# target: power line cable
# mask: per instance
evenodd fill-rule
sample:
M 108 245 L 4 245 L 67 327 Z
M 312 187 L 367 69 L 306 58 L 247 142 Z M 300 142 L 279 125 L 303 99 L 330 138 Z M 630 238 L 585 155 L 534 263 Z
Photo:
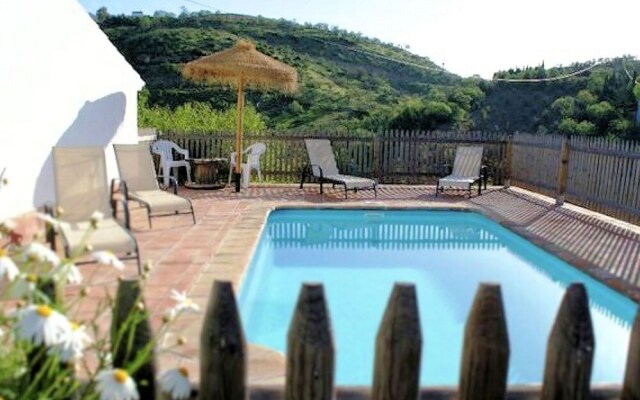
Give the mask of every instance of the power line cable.
M 555 81 L 565 79 L 581 74 L 590 70 L 602 64 L 602 62 L 597 62 L 592 65 L 577 71 L 567 74 L 554 77 L 546 78 L 508 79 L 510 78 L 493 78 L 493 81 L 512 83 L 533 82 L 533 83 Z
M 193 0 L 181 0 L 184 2 L 191 3 L 217 12 L 223 12 L 222 10 L 218 9 L 215 8 L 207 4 L 203 3 Z
M 351 46 L 344 45 L 339 43 L 331 42 L 312 37 L 311 39 L 319 42 L 325 44 L 343 48 L 350 51 L 367 55 L 406 65 L 414 67 L 425 70 L 440 72 L 446 72 L 446 70 L 442 68 L 436 68 L 418 64 L 407 61 L 397 59 L 376 53 L 368 51 L 355 48 Z

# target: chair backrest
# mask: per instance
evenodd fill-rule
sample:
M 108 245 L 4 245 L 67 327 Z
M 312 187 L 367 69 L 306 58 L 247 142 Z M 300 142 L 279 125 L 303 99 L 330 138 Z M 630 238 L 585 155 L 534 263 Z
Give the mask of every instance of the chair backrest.
M 312 171 L 313 175 L 318 177 L 320 176 L 320 172 L 317 166 L 322 167 L 323 176 L 339 174 L 333 150 L 329 139 L 304 139 L 310 162 L 312 165 Z
M 185 156 L 185 159 L 189 158 L 188 151 L 179 147 L 178 145 L 171 141 L 165 140 L 158 140 L 153 142 L 151 146 L 151 151 L 154 153 L 159 154 L 161 158 L 161 162 L 171 161 L 174 159 L 173 154 L 173 149 Z
M 68 222 L 77 222 L 89 220 L 94 211 L 100 211 L 106 216 L 111 215 L 111 195 L 107 177 L 104 151 L 103 147 L 53 147 L 53 156 L 56 202 L 57 206 L 62 207 L 63 211 L 61 219 Z
M 119 171 L 121 179 L 127 183 L 127 188 L 132 191 L 151 190 L 156 190 L 160 188 L 155 173 L 155 168 L 148 144 L 113 144 Z
M 452 175 L 464 177 L 475 177 L 479 176 L 482 161 L 483 151 L 483 146 L 461 146 L 457 148 L 452 173 Z
M 266 152 L 266 145 L 263 143 L 256 143 L 246 148 L 245 153 L 248 153 L 247 160 L 248 164 L 251 166 L 259 167 L 260 156 Z

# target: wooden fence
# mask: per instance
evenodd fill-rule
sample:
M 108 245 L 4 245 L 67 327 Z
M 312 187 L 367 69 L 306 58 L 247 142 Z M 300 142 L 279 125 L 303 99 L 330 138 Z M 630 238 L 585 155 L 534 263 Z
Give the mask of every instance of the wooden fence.
M 640 223 L 640 143 L 621 140 L 609 140 L 605 138 L 548 136 L 521 134 L 514 134 L 512 142 L 506 146 L 510 149 L 507 156 L 511 171 L 511 184 L 547 194 L 556 197 L 560 205 L 564 200 L 629 222 Z
M 480 133 L 403 131 L 390 131 L 382 133 L 342 134 L 314 133 L 272 133 L 246 136 L 245 143 L 264 142 L 267 146 L 267 152 L 262 158 L 262 172 L 268 182 L 297 182 L 302 168 L 308 161 L 303 138 L 327 138 L 331 140 L 339 169 L 344 173 L 376 178 L 380 183 L 432 183 L 452 166 L 456 148 L 463 144 L 481 144 L 484 148 L 483 161 L 488 167 L 493 184 L 511 184 L 556 197 L 561 205 L 563 200 L 634 223 L 640 224 L 640 143 L 592 137 L 567 137 L 556 135 L 534 135 L 517 133 L 512 135 Z M 234 149 L 234 136 L 230 134 L 190 135 L 162 134 L 161 138 L 174 141 L 189 151 L 192 158 L 227 158 Z
M 496 284 L 480 284 L 465 326 L 458 388 L 420 389 L 420 370 L 423 338 L 414 284 L 395 284 L 376 336 L 374 364 L 371 368 L 373 379 L 372 387 L 347 390 L 348 394 L 335 388 L 335 348 L 329 312 L 322 284 L 303 284 L 288 332 L 287 341 L 285 385 L 263 388 L 247 386 L 247 349 L 241 321 L 231 283 L 216 281 L 212 287 L 200 337 L 200 379 L 197 398 L 223 400 L 270 399 L 301 400 L 363 399 L 382 400 L 452 399 L 639 399 L 640 392 L 640 313 L 636 318 L 632 328 L 624 381 L 621 387 L 591 388 L 590 381 L 596 342 L 594 336 L 586 290 L 582 284 L 572 284 L 567 288 L 548 339 L 542 386 L 506 388 L 510 353 L 506 320 L 500 287 Z M 118 309 L 129 310 L 136 307 L 139 285 L 134 281 L 121 281 L 118 291 Z M 152 359 L 133 375 L 137 379 L 143 378 L 147 381 L 142 398 L 155 398 L 155 363 Z M 126 355 L 134 354 L 148 343 L 150 333 L 147 320 L 141 321 L 144 329 L 134 327 Z M 114 357 L 115 367 L 125 366 L 120 358 Z M 114 318 L 114 325 L 122 319 Z
M 507 135 L 477 132 L 468 133 L 454 132 L 389 131 L 383 133 L 335 134 L 318 132 L 312 133 L 270 133 L 259 135 L 246 134 L 244 147 L 256 142 L 266 143 L 267 151 L 261 158 L 261 170 L 266 180 L 274 182 L 299 182 L 301 169 L 308 164 L 308 158 L 303 138 L 327 138 L 331 140 L 338 167 L 342 173 L 371 177 L 376 178 L 381 183 L 434 183 L 436 177 L 452 166 L 457 146 L 463 144 L 481 144 L 485 147 L 484 158 L 491 171 L 495 183 L 501 184 L 504 176 L 504 164 Z M 230 153 L 235 151 L 235 136 L 230 134 L 194 135 L 162 134 L 160 138 L 174 141 L 182 147 L 188 149 L 192 158 L 229 158 Z

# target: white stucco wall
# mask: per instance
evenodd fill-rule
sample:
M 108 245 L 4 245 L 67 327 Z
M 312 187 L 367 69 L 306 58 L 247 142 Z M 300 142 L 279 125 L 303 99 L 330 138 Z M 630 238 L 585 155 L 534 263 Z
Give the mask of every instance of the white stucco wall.
M 0 1 L 0 174 L 5 167 L 9 184 L 0 189 L 0 220 L 29 211 L 55 199 L 51 157 L 51 146 L 79 146 L 100 145 L 106 149 L 109 179 L 118 176 L 111 143 L 137 143 L 137 92 L 145 84 L 76 0 L 31 0 L 27 1 Z

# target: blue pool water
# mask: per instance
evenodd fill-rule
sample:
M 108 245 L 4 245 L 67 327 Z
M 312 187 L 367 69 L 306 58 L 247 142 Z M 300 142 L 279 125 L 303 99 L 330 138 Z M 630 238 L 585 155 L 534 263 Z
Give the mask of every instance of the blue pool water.
M 622 381 L 631 324 L 636 312 L 635 303 L 497 224 L 477 213 L 448 211 L 294 210 L 278 210 L 270 215 L 239 295 L 240 309 L 248 341 L 286 353 L 287 331 L 302 282 L 322 282 L 327 296 L 336 347 L 336 380 L 338 385 L 370 385 L 372 380 L 375 337 L 394 282 L 412 282 L 416 285 L 423 336 L 421 385 L 457 385 L 459 372 L 464 325 L 479 282 L 497 282 L 501 285 L 507 321 L 511 352 L 508 380 L 510 384 L 541 383 L 548 335 L 566 287 L 573 282 L 581 282 L 587 287 L 596 339 L 596 349 L 592 383 L 618 383 Z

